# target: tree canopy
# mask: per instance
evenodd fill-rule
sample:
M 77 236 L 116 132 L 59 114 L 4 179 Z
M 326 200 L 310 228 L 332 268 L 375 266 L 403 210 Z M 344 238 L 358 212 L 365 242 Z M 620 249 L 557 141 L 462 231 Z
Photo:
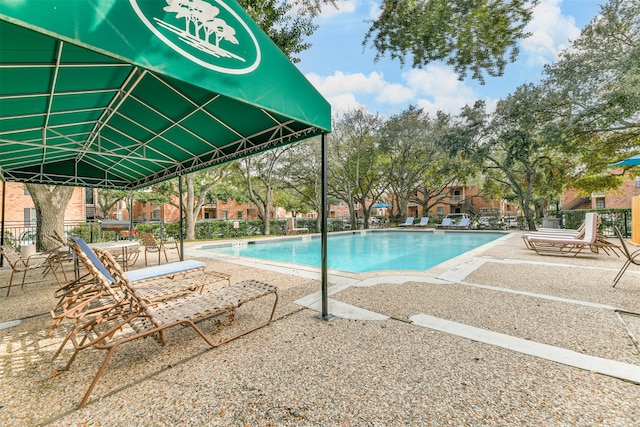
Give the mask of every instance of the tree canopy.
M 484 73 L 493 76 L 501 76 L 507 63 L 516 61 L 519 51 L 517 42 L 529 35 L 524 29 L 531 19 L 533 10 L 538 1 L 512 0 L 497 1 L 493 0 L 385 0 L 380 4 L 380 16 L 371 22 L 371 26 L 366 35 L 363 44 L 372 46 L 377 52 L 377 59 L 388 54 L 391 58 L 399 60 L 402 65 L 408 62 L 414 67 L 421 68 L 435 61 L 444 61 L 454 69 L 460 79 L 464 79 L 470 71 L 473 78 L 484 84 Z

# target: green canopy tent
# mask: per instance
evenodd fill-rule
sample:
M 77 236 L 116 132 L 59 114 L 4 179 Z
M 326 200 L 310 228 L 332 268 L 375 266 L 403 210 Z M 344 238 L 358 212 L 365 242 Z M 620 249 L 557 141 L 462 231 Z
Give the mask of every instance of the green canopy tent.
M 326 133 L 331 130 L 331 113 L 329 104 L 279 50 L 234 0 L 195 0 L 61 1 L 0 2 L 0 177 L 3 181 L 125 189 L 136 189 L 239 158 L 322 134 L 323 158 L 326 167 Z M 323 257 L 326 262 L 326 221 L 325 217 Z M 326 284 L 326 267 L 323 267 L 323 288 Z M 326 217 L 326 203 L 322 215 Z

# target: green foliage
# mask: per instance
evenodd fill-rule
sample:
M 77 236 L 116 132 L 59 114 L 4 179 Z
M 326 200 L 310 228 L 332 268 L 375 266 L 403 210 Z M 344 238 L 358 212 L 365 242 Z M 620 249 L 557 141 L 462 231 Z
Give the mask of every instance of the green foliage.
M 239 0 L 238 2 L 266 33 L 271 39 L 292 62 L 297 64 L 300 60 L 296 55 L 311 47 L 309 43 L 305 42 L 304 38 L 313 34 L 317 26 L 312 23 L 312 9 L 306 8 L 294 8 L 295 4 L 291 1 L 275 0 Z
M 398 59 L 404 65 L 408 57 L 413 67 L 423 67 L 434 61 L 443 61 L 452 66 L 461 79 L 465 78 L 470 70 L 473 78 L 484 84 L 484 73 L 494 76 L 501 76 L 507 63 L 514 62 L 518 54 L 518 41 L 528 36 L 524 29 L 532 16 L 532 10 L 538 1 L 513 0 L 501 1 L 481 0 L 475 1 L 459 0 L 384 0 L 381 5 L 381 14 L 372 24 L 365 37 L 363 45 L 371 43 L 377 51 L 377 58 L 388 54 L 394 59 Z
M 587 196 L 595 192 L 606 191 L 619 190 L 621 185 L 625 182 L 625 178 L 618 175 L 602 175 L 588 175 L 577 178 L 572 183 L 572 187 L 578 190 L 581 195 Z
M 544 84 L 555 93 L 556 115 L 557 119 L 556 128 L 558 136 L 570 142 L 573 148 L 572 155 L 578 157 L 583 166 L 579 172 L 580 176 L 591 175 L 585 188 L 597 188 L 597 178 L 604 176 L 612 162 L 637 153 L 640 146 L 640 41 L 640 0 L 611 0 L 601 7 L 600 15 L 592 20 L 575 41 L 571 50 L 564 51 L 558 61 L 544 69 L 547 75 Z M 611 182 L 603 178 L 600 190 L 607 189 Z

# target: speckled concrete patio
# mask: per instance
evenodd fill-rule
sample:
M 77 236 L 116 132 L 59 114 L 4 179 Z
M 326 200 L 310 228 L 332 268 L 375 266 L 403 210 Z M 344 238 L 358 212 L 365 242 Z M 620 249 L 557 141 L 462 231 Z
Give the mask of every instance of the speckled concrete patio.
M 361 275 L 330 272 L 330 311 L 337 316 L 328 322 L 318 318 L 320 274 L 314 269 L 213 255 L 199 250 L 200 243 L 187 244 L 186 257 L 201 259 L 211 269 L 231 274 L 233 282 L 254 278 L 279 286 L 280 301 L 273 324 L 213 351 L 189 329 L 175 328 L 168 335 L 168 344 L 162 348 L 153 340 L 139 340 L 117 351 L 84 409 L 75 409 L 103 359 L 104 351 L 82 351 L 69 371 L 59 371 L 71 353 L 69 346 L 55 362 L 50 361 L 69 325 L 58 328 L 51 339 L 44 336 L 52 324 L 48 311 L 53 304 L 54 285 L 42 281 L 13 289 L 10 297 L 0 297 L 0 424 L 13 426 L 42 425 L 256 426 L 509 425 L 637 425 L 640 415 L 640 348 L 640 276 L 640 268 L 632 265 L 615 289 L 610 285 L 624 259 L 586 251 L 574 258 L 537 255 L 526 249 L 517 231 L 493 243 L 423 272 L 385 272 Z M 250 322 L 263 308 L 259 305 L 238 311 L 239 322 Z M 0 284 L 8 281 L 9 269 L 0 269 Z

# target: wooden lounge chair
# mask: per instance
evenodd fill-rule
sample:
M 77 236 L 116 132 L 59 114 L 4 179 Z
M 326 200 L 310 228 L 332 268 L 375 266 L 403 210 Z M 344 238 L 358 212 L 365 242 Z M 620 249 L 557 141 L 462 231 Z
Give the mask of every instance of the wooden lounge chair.
M 115 276 L 116 286 L 111 283 L 98 270 L 83 252 L 78 255 L 92 272 L 96 281 L 106 290 L 105 303 L 102 308 L 89 311 L 78 318 L 68 337 L 74 345 L 74 351 L 64 369 L 68 370 L 80 351 L 91 348 L 106 350 L 107 354 L 92 382 L 80 402 L 79 409 L 85 405 L 91 393 L 113 355 L 120 345 L 151 336 L 156 337 L 161 345 L 166 344 L 165 330 L 179 325 L 190 326 L 210 347 L 216 347 L 268 325 L 273 319 L 278 300 L 277 287 L 253 280 L 249 280 L 206 291 L 201 294 L 192 294 L 166 301 L 151 304 L 117 271 Z M 270 309 L 267 320 L 250 328 L 241 330 L 231 336 L 216 341 L 197 326 L 199 322 L 230 314 L 237 308 L 247 303 L 273 294 L 273 305 Z
M 56 271 L 60 266 L 62 258 L 58 252 L 58 248 L 45 252 L 34 254 L 28 257 L 22 257 L 20 253 L 11 246 L 3 244 L 0 248 L 0 256 L 4 257 L 10 265 L 12 269 L 7 291 L 7 296 L 9 296 L 15 274 L 18 273 L 23 273 L 21 288 L 24 288 L 27 272 L 39 269 L 42 269 L 43 278 L 49 271 L 53 274 L 58 284 L 61 284 Z M 66 281 L 66 274 L 62 268 L 63 273 Z
M 595 243 L 598 235 L 597 231 L 599 216 L 595 213 L 591 212 L 586 214 L 585 221 L 585 229 L 577 236 L 571 236 L 536 234 L 531 233 L 523 235 L 523 241 L 528 248 L 533 250 L 538 254 L 542 254 L 546 253 L 558 255 L 571 255 L 576 256 L 586 247 L 591 248 Z
M 161 253 L 164 253 L 165 261 L 168 262 L 167 250 L 174 250 L 180 255 L 178 244 L 176 241 L 162 241 L 158 242 L 152 233 L 141 233 L 140 238 L 144 247 L 145 265 L 146 267 L 148 264 L 147 252 L 158 253 L 158 266 L 161 262 Z
M 399 227 L 408 227 L 413 226 L 414 218 L 415 217 L 407 217 L 406 221 L 403 223 L 399 224 Z
M 624 264 L 618 273 L 615 277 L 613 281 L 613 287 L 615 287 L 630 265 L 633 264 L 640 266 L 640 248 L 634 251 L 635 252 L 630 252 L 620 231 L 615 225 L 614 229 L 620 241 L 621 246 L 621 250 L 626 259 Z
M 419 223 L 414 226 L 418 227 L 427 227 L 429 221 L 429 217 L 422 217 Z

